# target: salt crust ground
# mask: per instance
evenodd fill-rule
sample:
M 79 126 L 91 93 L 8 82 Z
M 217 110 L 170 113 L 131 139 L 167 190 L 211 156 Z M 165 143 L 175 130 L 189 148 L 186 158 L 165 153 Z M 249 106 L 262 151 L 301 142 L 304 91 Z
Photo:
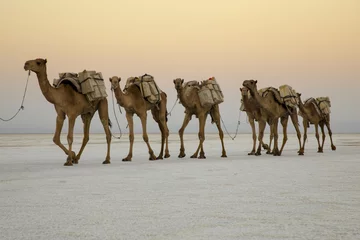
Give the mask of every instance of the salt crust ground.
M 185 159 L 178 159 L 179 140 L 177 134 L 170 135 L 170 159 L 153 162 L 148 161 L 147 150 L 140 135 L 136 136 L 133 161 L 129 163 L 120 162 L 129 149 L 127 135 L 120 140 L 112 140 L 112 165 L 102 165 L 106 146 L 103 134 L 93 134 L 78 166 L 62 167 L 66 157 L 52 142 L 52 135 L 0 135 L 0 239 L 188 239 L 360 239 L 360 135 L 334 135 L 337 152 L 332 152 L 327 138 L 324 154 L 318 154 L 314 136 L 310 135 L 305 156 L 297 156 L 297 141 L 294 135 L 290 136 L 283 155 L 279 157 L 264 155 L 258 157 L 246 155 L 251 145 L 251 137 L 247 134 L 240 135 L 233 141 L 226 137 L 227 159 L 220 159 L 220 143 L 216 134 L 207 134 L 205 145 L 207 160 L 189 159 L 197 144 L 197 135 L 186 135 L 185 144 L 187 155 Z M 159 151 L 159 135 L 149 135 L 155 152 Z M 79 148 L 82 135 L 76 135 L 75 149 Z

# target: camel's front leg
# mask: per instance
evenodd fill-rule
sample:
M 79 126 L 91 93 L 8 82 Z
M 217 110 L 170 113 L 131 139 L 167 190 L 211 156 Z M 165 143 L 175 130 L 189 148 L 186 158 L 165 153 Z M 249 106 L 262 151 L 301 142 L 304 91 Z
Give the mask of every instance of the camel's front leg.
M 85 147 L 89 140 L 89 134 L 90 124 L 93 114 L 92 114 L 88 113 L 90 114 L 85 114 L 81 115 L 81 116 L 83 123 L 83 133 L 84 131 L 83 141 L 80 149 L 78 154 L 76 156 L 73 162 L 74 164 L 78 164 L 78 162 L 80 158 Z
M 100 120 L 102 124 L 106 135 L 107 147 L 107 152 L 105 160 L 104 159 L 103 164 L 110 164 L 110 154 L 111 136 L 111 132 L 109 126 L 110 126 L 109 121 L 108 108 L 108 104 L 107 99 L 103 99 L 99 104 L 98 112 L 99 114 Z
M 283 150 L 288 138 L 287 135 L 287 130 L 288 120 L 288 116 L 284 117 L 282 117 L 281 120 L 281 124 L 283 128 L 283 140 L 281 148 L 279 153 L 279 157 L 281 155 Z
M 249 115 L 248 116 L 249 124 L 250 124 L 252 131 L 253 146 L 251 152 L 248 153 L 248 155 L 255 155 L 256 143 L 256 137 L 257 139 L 256 132 L 254 118 Z
M 261 146 L 263 142 L 264 131 L 266 126 L 266 122 L 261 120 L 259 122 L 258 120 L 259 131 L 258 140 L 259 142 L 257 150 L 255 154 L 257 156 L 261 155 L 261 147 L 263 146 Z
M 316 123 L 314 124 L 315 130 L 315 134 L 318 144 L 318 153 L 322 153 L 323 151 L 320 144 L 319 136 L 318 127 L 318 123 Z
M 332 136 L 332 132 L 330 127 L 330 123 L 329 122 L 325 122 L 326 126 L 328 130 L 329 135 L 331 143 L 331 148 L 334 152 L 336 149 L 336 147 L 333 143 Z
M 278 148 L 278 119 L 276 119 L 272 121 L 272 125 L 271 126 L 274 138 L 273 141 L 274 139 L 274 143 L 273 154 L 275 156 L 280 156 L 280 152 Z
M 198 116 L 199 120 L 199 131 L 198 135 L 199 141 L 199 145 L 196 151 L 191 157 L 192 158 L 197 158 L 200 149 L 200 154 L 198 158 L 201 159 L 205 159 L 206 157 L 203 148 L 203 143 L 205 139 L 205 125 L 207 114 L 202 114 Z
M 129 150 L 127 157 L 122 159 L 122 161 L 131 161 L 132 159 L 133 146 L 134 138 L 134 130 L 133 117 L 133 113 L 127 112 L 126 111 L 126 116 L 128 124 L 129 130 L 129 139 L 130 143 Z
M 325 123 L 321 122 L 319 124 L 321 129 L 322 135 L 322 141 L 321 148 L 323 151 L 323 148 L 326 136 L 325 137 L 324 124 Z
M 58 113 L 56 120 L 56 128 L 55 133 L 53 138 L 53 142 L 63 150 L 66 155 L 69 155 L 68 149 L 62 144 L 60 138 L 61 132 L 65 118 L 65 114 L 63 112 L 57 111 L 57 115 Z M 73 157 L 75 157 L 75 152 L 72 152 Z
M 186 156 L 185 151 L 183 138 L 184 132 L 185 129 L 191 119 L 191 115 L 189 114 L 185 111 L 185 114 L 182 126 L 179 130 L 179 134 L 181 146 L 180 147 L 180 152 L 178 156 L 180 158 L 182 158 Z
M 139 116 L 141 121 L 143 133 L 143 139 L 146 144 L 147 144 L 149 156 L 149 160 L 156 160 L 156 156 L 155 156 L 153 151 L 149 143 L 149 141 L 148 137 L 146 123 L 147 119 L 147 115 L 146 113 L 140 116 Z
M 73 137 L 73 133 L 75 122 L 76 117 L 72 116 L 69 116 L 69 121 L 68 132 L 67 139 L 69 147 L 68 151 L 70 154 L 72 151 Z M 67 160 L 64 164 L 64 166 L 72 166 L 73 164 L 74 157 L 71 153 L 70 155 L 69 154 Z
M 274 136 L 274 133 L 271 131 L 273 130 L 270 123 L 268 121 L 269 127 L 270 125 L 270 130 L 269 143 L 266 154 L 273 154 L 271 149 Z
M 220 120 L 221 122 L 220 116 L 219 105 L 215 105 L 212 109 L 210 113 L 215 121 L 216 125 L 218 129 L 219 135 L 221 141 L 222 149 L 222 153 L 221 157 L 227 157 L 226 150 L 225 150 L 223 138 L 224 138 L 223 129 L 222 131 Z M 206 118 L 205 116 L 205 120 L 206 122 Z M 205 126 L 205 123 L 204 124 Z
M 307 139 L 307 135 L 308 121 L 306 118 L 303 118 L 303 129 L 304 127 L 303 142 L 302 146 L 301 148 L 303 154 L 305 150 L 305 144 Z
M 295 110 L 295 113 L 294 113 L 290 115 L 291 119 L 292 122 L 295 128 L 297 135 L 299 146 L 298 154 L 300 155 L 304 155 L 304 153 L 301 146 L 301 133 L 299 127 L 298 115 L 297 114 Z

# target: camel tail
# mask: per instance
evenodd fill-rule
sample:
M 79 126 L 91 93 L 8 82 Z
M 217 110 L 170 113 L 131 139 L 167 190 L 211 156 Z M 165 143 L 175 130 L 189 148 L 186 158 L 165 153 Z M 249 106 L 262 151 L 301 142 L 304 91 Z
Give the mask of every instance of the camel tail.
M 166 122 L 168 122 L 168 112 L 166 108 L 166 112 L 165 117 Z
M 108 120 L 108 124 L 111 129 L 112 127 L 112 123 L 109 117 Z

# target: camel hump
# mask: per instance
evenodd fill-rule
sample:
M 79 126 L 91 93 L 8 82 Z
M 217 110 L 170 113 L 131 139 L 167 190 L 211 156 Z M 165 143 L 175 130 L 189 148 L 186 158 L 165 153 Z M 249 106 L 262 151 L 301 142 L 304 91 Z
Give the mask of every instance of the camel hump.
M 54 79 L 53 81 L 53 85 L 56 89 L 57 88 L 62 84 L 70 84 L 77 92 L 81 93 L 81 88 L 80 83 L 78 79 L 78 74 L 70 72 L 66 72 L 64 73 L 59 73 L 59 79 Z

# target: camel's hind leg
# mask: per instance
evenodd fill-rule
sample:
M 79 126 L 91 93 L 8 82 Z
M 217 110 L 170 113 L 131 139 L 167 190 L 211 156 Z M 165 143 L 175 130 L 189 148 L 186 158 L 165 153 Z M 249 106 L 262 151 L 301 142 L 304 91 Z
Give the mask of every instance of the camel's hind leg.
M 273 155 L 276 156 L 280 156 L 280 152 L 278 148 L 278 119 L 274 119 L 272 122 L 271 127 L 271 132 L 273 132 L 274 139 L 272 140 L 274 140 Z
M 307 129 L 309 125 L 309 123 L 307 119 L 305 118 L 303 118 L 303 129 L 304 127 L 303 142 L 301 149 L 303 154 L 305 150 L 305 143 L 307 139 Z
M 266 154 L 273 154 L 271 149 L 273 140 L 274 138 L 274 134 L 272 130 L 271 124 L 268 122 L 269 126 L 270 126 L 270 130 L 269 143 Z
M 210 114 L 212 118 L 215 122 L 218 129 L 219 135 L 221 141 L 222 149 L 222 153 L 221 157 L 227 157 L 226 151 L 224 146 L 224 142 L 223 140 L 224 136 L 223 131 L 221 127 L 221 122 L 220 124 L 221 119 L 219 118 L 221 118 L 219 110 L 219 105 L 216 105 L 211 109 Z M 206 117 L 205 118 L 206 120 Z M 256 133 L 255 134 L 256 136 Z
M 131 161 L 132 159 L 133 151 L 134 133 L 133 115 L 133 113 L 127 112 L 126 111 L 126 116 L 128 124 L 129 130 L 129 143 L 130 141 L 129 151 L 127 157 L 123 158 L 122 161 Z
M 69 155 L 68 149 L 62 144 L 60 138 L 61 132 L 65 118 L 65 113 L 62 112 L 56 109 L 57 113 L 56 124 L 56 128 L 53 139 L 53 142 L 63 150 L 66 155 Z M 75 157 L 75 152 L 72 152 L 73 157 Z
M 141 121 L 143 133 L 143 139 L 146 144 L 148 148 L 149 158 L 149 160 L 156 160 L 156 156 L 155 156 L 153 151 L 150 145 L 148 136 L 147 131 L 147 125 L 146 127 L 147 119 L 147 114 L 146 112 L 139 116 Z
M 332 136 L 332 132 L 330 127 L 330 123 L 326 121 L 325 123 L 328 130 L 329 135 L 331 143 L 331 148 L 334 152 L 336 149 L 336 147 L 333 143 Z
M 314 124 L 315 130 L 315 134 L 318 144 L 318 153 L 322 153 L 323 152 L 320 144 L 319 136 L 318 127 L 318 123 L 316 123 Z
M 324 127 L 324 122 L 320 122 L 319 125 L 321 129 L 322 135 L 322 141 L 321 148 L 323 152 L 323 150 L 324 144 L 326 136 L 325 134 Z
M 203 148 L 203 143 L 205 139 L 205 134 L 204 132 L 205 128 L 205 124 L 207 116 L 207 114 L 201 114 L 198 116 L 199 120 L 199 134 L 198 132 L 199 143 L 198 147 L 196 151 L 191 157 L 192 158 L 197 158 L 200 150 L 199 160 L 200 159 L 205 159 L 206 157 Z
M 258 139 L 259 142 L 257 150 L 255 154 L 257 156 L 261 155 L 261 149 L 263 141 L 264 131 L 266 126 L 266 122 L 260 120 L 258 123 L 259 128 L 259 132 Z
M 180 147 L 180 152 L 178 156 L 180 158 L 182 158 L 186 156 L 185 151 L 184 143 L 183 139 L 184 131 L 186 127 L 191 119 L 191 115 L 185 111 L 185 114 L 182 126 L 179 130 L 179 134 L 181 146 Z
M 252 130 L 252 134 L 253 146 L 251 152 L 248 153 L 248 155 L 255 155 L 256 143 L 257 138 L 256 134 L 255 123 L 254 118 L 249 114 L 251 113 L 247 113 L 248 115 L 249 124 L 250 124 Z
M 281 124 L 283 128 L 283 140 L 281 148 L 279 153 L 279 157 L 281 155 L 283 150 L 288 138 L 287 135 L 287 130 L 288 120 L 288 116 L 284 117 L 281 117 Z
M 87 114 L 85 114 L 81 115 L 81 116 L 83 123 L 83 133 L 84 131 L 83 141 L 80 149 L 78 154 L 76 156 L 73 162 L 74 164 L 78 164 L 78 162 L 80 158 L 85 147 L 89 140 L 89 132 L 91 120 L 93 116 L 92 112 Z
M 295 128 L 297 135 L 299 146 L 298 154 L 300 155 L 304 155 L 304 152 L 302 151 L 301 144 L 301 133 L 299 129 L 299 126 L 298 115 L 295 110 L 294 113 L 290 115 L 291 119 L 292 122 Z
M 161 132 L 161 149 L 157 159 L 163 159 L 163 154 L 165 158 L 171 157 L 170 156 L 168 148 L 168 140 L 169 132 L 166 121 L 166 101 L 164 104 L 164 99 L 163 97 L 159 105 L 159 109 L 155 108 L 154 107 L 151 111 L 154 119 L 158 124 L 159 128 Z M 165 146 L 165 156 L 164 153 L 164 144 Z
M 109 164 L 110 162 L 110 153 L 111 137 L 111 133 L 109 127 L 109 122 L 108 107 L 108 103 L 106 98 L 99 103 L 98 113 L 106 135 L 107 147 L 107 152 L 105 160 L 104 159 L 103 164 Z

